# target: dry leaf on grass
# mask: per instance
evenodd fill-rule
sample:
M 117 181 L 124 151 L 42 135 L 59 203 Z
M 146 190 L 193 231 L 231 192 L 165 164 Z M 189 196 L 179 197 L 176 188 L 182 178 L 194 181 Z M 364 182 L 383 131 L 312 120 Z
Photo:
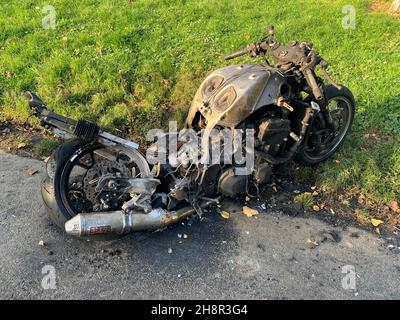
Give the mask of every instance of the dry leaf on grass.
M 377 219 L 372 218 L 371 221 L 372 225 L 375 227 L 377 227 L 384 223 L 384 221 Z
M 26 147 L 26 143 L 20 143 L 17 145 L 17 149 L 21 149 L 25 147 Z
M 313 210 L 316 211 L 320 211 L 320 207 L 318 205 L 314 204 L 313 206 Z
M 220 213 L 221 217 L 223 217 L 225 219 L 229 219 L 230 217 L 230 213 L 226 211 L 221 211 Z
M 243 210 L 243 214 L 244 214 L 248 217 L 252 217 L 257 215 L 259 214 L 257 210 L 251 208 L 246 206 L 245 206 L 241 209 Z
M 389 202 L 388 205 L 391 210 L 395 212 L 399 212 L 400 209 L 399 206 L 398 202 L 394 200 L 393 200 Z
M 320 194 L 316 191 L 314 191 L 312 194 L 313 197 L 316 197 Z

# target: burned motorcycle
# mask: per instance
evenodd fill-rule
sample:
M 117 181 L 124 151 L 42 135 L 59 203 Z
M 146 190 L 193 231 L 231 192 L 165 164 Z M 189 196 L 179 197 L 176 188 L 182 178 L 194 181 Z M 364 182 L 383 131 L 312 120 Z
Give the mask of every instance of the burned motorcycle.
M 68 234 L 95 238 L 116 237 L 135 231 L 160 229 L 194 214 L 202 215 L 203 208 L 217 202 L 221 196 L 234 197 L 248 192 L 251 187 L 267 183 L 275 167 L 293 160 L 302 165 L 314 165 L 326 159 L 338 150 L 351 126 L 355 110 L 355 103 L 352 93 L 345 86 L 335 84 L 327 71 L 328 63 L 320 56 L 309 42 L 290 41 L 288 45 L 283 45 L 274 39 L 274 27 L 270 26 L 266 37 L 242 50 L 226 56 L 226 61 L 247 54 L 253 57 L 265 57 L 264 63 L 226 66 L 211 73 L 200 86 L 190 107 L 185 126 L 185 130 L 191 130 L 192 139 L 182 141 L 179 134 L 170 133 L 162 136 L 147 150 L 146 154 L 155 156 L 156 160 L 150 161 L 139 150 L 138 144 L 108 133 L 97 125 L 83 120 L 76 121 L 54 113 L 46 108 L 44 103 L 33 93 L 28 93 L 29 105 L 44 127 L 68 140 L 55 151 L 47 162 L 46 175 L 41 188 L 45 207 L 56 224 L 65 229 Z M 232 152 L 227 154 L 230 161 L 196 161 L 207 155 L 215 144 L 226 146 L 226 136 L 218 132 L 235 132 L 235 138 L 246 132 L 253 132 L 252 148 L 246 147 L 242 139 L 237 140 L 235 150 L 247 155 L 251 154 L 251 165 L 233 159 Z M 321 68 L 328 84 L 315 74 L 317 65 Z M 171 149 L 171 141 L 175 141 L 176 152 Z M 160 141 L 167 141 L 167 147 L 160 146 Z M 160 155 L 165 155 L 163 162 L 157 160 Z M 268 58 L 273 58 L 274 64 L 269 63 Z M 247 169 L 239 174 L 237 169 Z

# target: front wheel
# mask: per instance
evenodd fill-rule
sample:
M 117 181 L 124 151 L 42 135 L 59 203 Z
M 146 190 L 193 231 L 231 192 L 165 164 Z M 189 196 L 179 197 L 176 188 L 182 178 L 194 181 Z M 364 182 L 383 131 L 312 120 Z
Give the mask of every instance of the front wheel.
M 347 134 L 351 127 L 354 118 L 355 110 L 355 100 L 352 93 L 347 87 L 341 86 L 340 90 L 334 86 L 330 85 L 326 87 L 327 108 L 332 119 L 333 128 L 327 128 L 320 117 L 316 117 L 309 128 L 309 132 L 300 150 L 295 157 L 295 161 L 301 165 L 311 166 L 323 161 L 333 155 L 341 146 Z

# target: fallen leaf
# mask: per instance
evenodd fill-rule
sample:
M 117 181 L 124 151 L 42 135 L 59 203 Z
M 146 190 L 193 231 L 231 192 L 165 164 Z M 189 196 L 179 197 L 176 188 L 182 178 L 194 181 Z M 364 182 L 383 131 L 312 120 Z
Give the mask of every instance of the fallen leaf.
M 243 211 L 243 215 L 244 213 L 247 217 L 251 217 L 259 214 L 257 210 L 251 208 L 246 206 L 245 205 L 242 209 Z
M 391 210 L 395 212 L 398 212 L 399 208 L 400 210 L 398 202 L 394 200 L 393 200 L 389 202 L 388 205 Z
M 311 190 L 316 190 L 316 186 L 311 186 Z
M 39 246 L 46 246 L 46 243 L 42 240 L 41 239 L 38 243 Z
M 320 207 L 318 205 L 314 204 L 313 206 L 313 210 L 316 211 L 320 211 Z
M 26 143 L 20 143 L 17 145 L 17 149 L 21 149 L 25 147 L 26 147 Z
M 377 227 L 384 223 L 384 221 L 377 219 L 372 218 L 371 221 L 372 225 L 375 227 Z
M 341 162 L 341 161 L 336 159 L 336 160 L 333 161 L 337 164 L 340 164 Z
M 306 243 L 316 245 L 314 246 L 318 246 L 318 244 L 315 240 L 307 239 Z
M 168 86 L 169 84 L 169 80 L 167 79 L 162 79 L 161 81 L 164 86 Z
M 40 171 L 38 170 L 40 169 L 35 168 L 31 168 L 28 172 L 29 175 L 32 176 Z
M 246 202 L 250 201 L 252 199 L 248 196 L 246 196 L 245 199 Z
M 375 232 L 380 235 L 380 229 L 379 228 L 375 228 Z
M 223 217 L 225 219 L 229 219 L 230 217 L 230 213 L 226 211 L 221 211 L 220 213 L 221 217 Z
M 312 194 L 313 197 L 316 197 L 320 194 L 316 191 L 314 191 Z

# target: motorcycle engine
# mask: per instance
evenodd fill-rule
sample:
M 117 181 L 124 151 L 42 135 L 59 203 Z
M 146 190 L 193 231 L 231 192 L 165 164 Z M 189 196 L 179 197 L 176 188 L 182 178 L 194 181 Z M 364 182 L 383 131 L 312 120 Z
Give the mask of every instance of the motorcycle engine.
M 258 128 L 258 133 L 257 137 L 260 142 L 264 145 L 276 145 L 282 143 L 284 139 L 288 137 L 291 131 L 290 124 L 291 124 L 290 120 L 286 119 L 278 118 L 270 118 L 261 122 Z

